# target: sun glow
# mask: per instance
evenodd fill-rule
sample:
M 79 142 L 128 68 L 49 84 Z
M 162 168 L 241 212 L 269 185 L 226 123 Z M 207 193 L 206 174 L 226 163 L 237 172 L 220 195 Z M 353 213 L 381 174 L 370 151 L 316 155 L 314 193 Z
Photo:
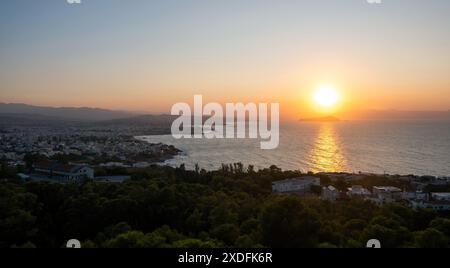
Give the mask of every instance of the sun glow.
M 320 86 L 322 87 L 318 88 L 314 94 L 314 101 L 319 105 L 322 107 L 326 107 L 329 108 L 334 106 L 338 103 L 339 99 L 339 96 L 335 87 L 331 86 Z

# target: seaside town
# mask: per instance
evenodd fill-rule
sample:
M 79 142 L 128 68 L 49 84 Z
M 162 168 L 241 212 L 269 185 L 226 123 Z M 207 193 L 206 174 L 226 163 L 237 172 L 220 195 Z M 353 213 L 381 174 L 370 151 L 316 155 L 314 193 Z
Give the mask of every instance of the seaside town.
M 180 151 L 173 146 L 164 144 L 151 144 L 124 133 L 83 129 L 25 128 L 15 127 L 13 128 L 3 128 L 0 134 L 0 159 L 9 166 L 18 167 L 17 178 L 28 181 L 45 181 L 65 183 L 72 181 L 78 182 L 84 179 L 92 179 L 105 182 L 122 182 L 131 177 L 126 174 L 116 174 L 109 176 L 102 174 L 95 176 L 95 169 L 130 168 L 145 168 L 156 163 L 160 163 L 177 155 Z M 273 182 L 271 191 L 275 194 L 295 194 L 304 197 L 320 198 L 332 202 L 354 198 L 368 200 L 380 205 L 393 202 L 400 202 L 406 204 L 412 208 L 428 208 L 436 210 L 450 210 L 450 177 L 421 176 L 409 175 L 405 176 L 397 175 L 362 173 L 350 173 L 322 172 Z M 368 180 L 372 183 L 364 185 Z M 373 183 L 379 181 L 379 184 Z
M 173 146 L 159 143 L 153 144 L 140 140 L 126 133 L 78 128 L 57 129 L 53 128 L 28 128 L 13 127 L 11 128 L 3 128 L 0 132 L 0 160 L 9 166 L 16 167 L 25 167 L 24 172 L 18 174 L 23 178 L 40 180 L 51 179 L 76 179 L 81 178 L 79 167 L 85 167 L 82 173 L 92 174 L 95 167 L 101 167 L 108 168 L 121 167 L 125 168 L 129 167 L 140 168 L 147 167 L 156 163 L 160 163 L 177 155 L 180 151 Z M 50 174 L 58 174 L 61 176 L 47 176 Z M 88 178 L 93 178 L 90 174 Z

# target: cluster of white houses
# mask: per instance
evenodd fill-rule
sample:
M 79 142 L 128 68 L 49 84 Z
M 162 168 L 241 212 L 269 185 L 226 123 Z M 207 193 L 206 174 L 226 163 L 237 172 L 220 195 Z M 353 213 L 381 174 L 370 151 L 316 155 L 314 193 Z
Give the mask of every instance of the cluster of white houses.
M 322 188 L 321 198 L 330 201 L 335 201 L 339 199 L 354 198 L 360 198 L 374 202 L 380 205 L 393 202 L 406 201 L 412 208 L 428 208 L 436 210 L 450 210 L 450 193 L 426 193 L 421 191 L 413 192 L 407 192 L 397 187 L 389 186 L 374 186 L 371 191 L 360 185 L 353 185 L 346 190 L 348 191 L 340 191 L 331 185 Z M 284 193 L 294 193 L 303 196 L 313 196 L 311 189 L 314 186 L 320 186 L 320 178 L 311 176 L 300 177 L 288 179 L 272 182 L 272 192 L 277 194 Z

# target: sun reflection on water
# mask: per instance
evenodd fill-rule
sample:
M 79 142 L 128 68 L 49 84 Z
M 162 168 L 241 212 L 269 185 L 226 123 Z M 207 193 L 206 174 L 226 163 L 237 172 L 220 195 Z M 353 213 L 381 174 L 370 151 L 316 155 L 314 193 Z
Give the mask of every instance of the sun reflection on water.
M 318 132 L 318 135 L 314 142 L 313 147 L 309 155 L 309 170 L 315 172 L 337 172 L 346 171 L 346 160 L 342 152 L 341 147 L 338 142 L 338 139 L 334 125 L 329 123 L 325 123 L 320 125 Z

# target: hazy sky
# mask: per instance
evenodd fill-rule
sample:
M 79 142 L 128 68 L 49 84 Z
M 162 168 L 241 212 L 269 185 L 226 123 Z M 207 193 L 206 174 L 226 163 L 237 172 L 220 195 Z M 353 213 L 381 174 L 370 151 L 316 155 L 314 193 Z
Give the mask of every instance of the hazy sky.
M 21 102 L 40 105 L 65 106 L 87 106 L 155 112 L 168 112 L 173 103 L 180 101 L 191 101 L 194 94 L 201 93 L 207 101 L 280 102 L 282 111 L 287 116 L 297 116 L 311 111 L 311 92 L 322 84 L 334 84 L 342 95 L 343 109 L 375 108 L 380 109 L 427 110 L 450 110 L 450 0 L 383 0 L 383 4 L 368 4 L 366 0 L 159 0 L 82 0 L 81 4 L 69 4 L 64 0 L 0 0 L 0 102 Z

